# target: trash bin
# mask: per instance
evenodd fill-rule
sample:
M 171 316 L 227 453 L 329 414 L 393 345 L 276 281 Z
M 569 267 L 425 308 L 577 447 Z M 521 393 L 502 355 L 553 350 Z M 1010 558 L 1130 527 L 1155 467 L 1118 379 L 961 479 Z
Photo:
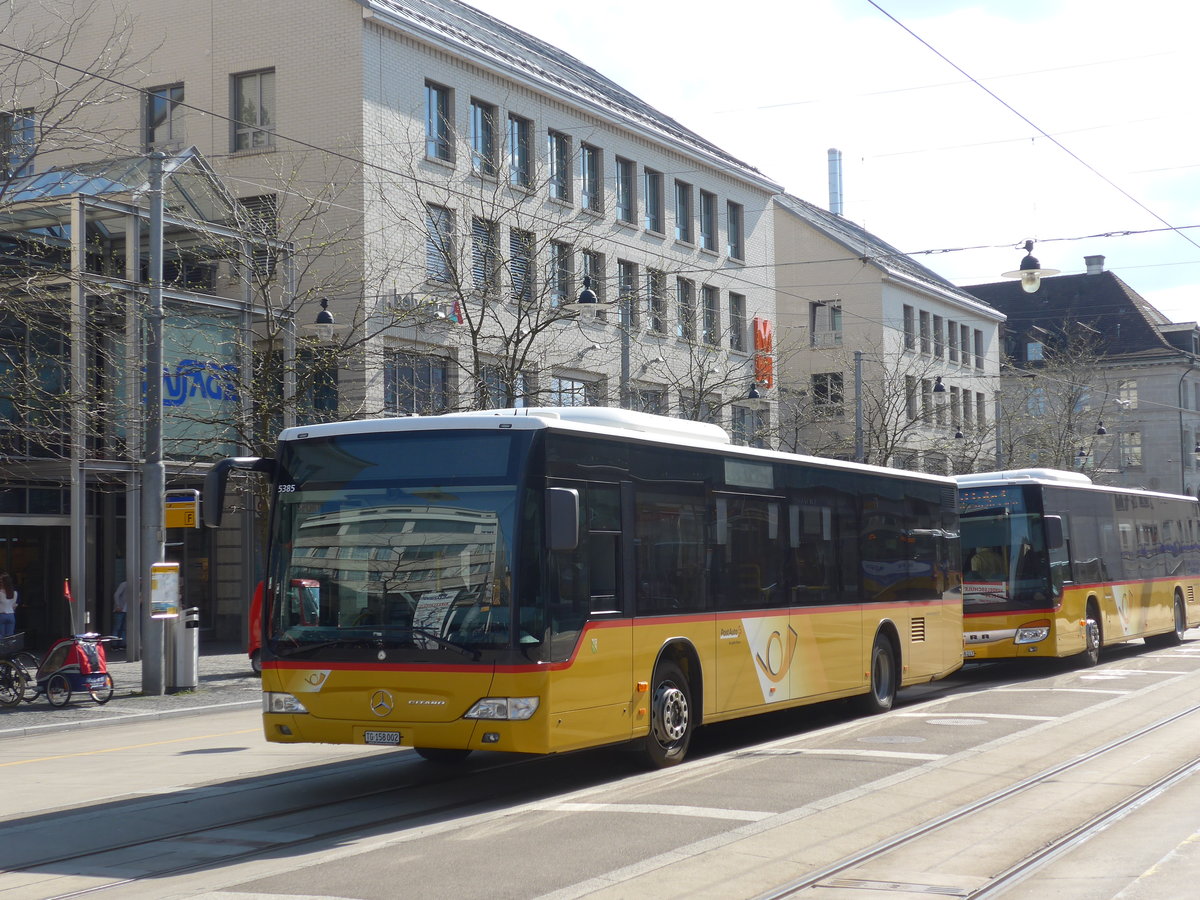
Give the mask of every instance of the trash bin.
M 182 610 L 180 615 L 173 623 L 171 664 L 168 671 L 167 686 L 170 691 L 195 690 L 198 686 L 198 656 L 199 610 L 196 606 Z

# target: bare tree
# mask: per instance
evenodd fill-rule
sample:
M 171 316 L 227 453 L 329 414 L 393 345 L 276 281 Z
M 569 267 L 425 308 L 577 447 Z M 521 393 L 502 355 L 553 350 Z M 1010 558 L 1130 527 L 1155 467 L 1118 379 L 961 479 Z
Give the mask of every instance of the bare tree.
M 1054 333 L 1047 332 L 1041 347 L 1042 359 L 1018 366 L 1007 363 L 1004 374 L 998 444 L 1006 469 L 1033 466 L 1064 469 L 1079 468 L 1084 460 L 1097 480 L 1104 480 L 1104 469 L 1114 467 L 1119 447 L 1099 432 L 1106 417 L 1111 422 L 1119 410 L 1117 393 L 1097 334 L 1089 328 L 1064 328 Z

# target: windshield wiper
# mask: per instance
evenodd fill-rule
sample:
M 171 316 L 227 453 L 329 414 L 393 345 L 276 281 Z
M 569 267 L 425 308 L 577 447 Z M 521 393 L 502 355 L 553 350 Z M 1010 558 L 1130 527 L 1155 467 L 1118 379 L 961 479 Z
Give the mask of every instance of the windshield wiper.
M 442 647 L 454 650 L 476 661 L 481 657 L 480 651 L 471 649 L 442 637 L 435 632 L 419 626 L 384 626 L 384 630 L 394 630 L 407 631 L 415 635 L 432 641 Z

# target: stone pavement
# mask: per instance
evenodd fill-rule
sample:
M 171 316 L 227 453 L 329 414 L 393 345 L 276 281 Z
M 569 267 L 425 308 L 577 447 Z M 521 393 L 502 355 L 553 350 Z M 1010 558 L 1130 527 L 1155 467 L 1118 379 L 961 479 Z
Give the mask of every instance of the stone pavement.
M 106 705 L 97 704 L 85 693 L 73 695 L 66 707 L 55 709 L 42 694 L 31 702 L 12 708 L 0 708 L 0 738 L 41 733 L 55 730 L 116 724 L 141 720 L 224 710 L 233 707 L 255 707 L 261 704 L 260 678 L 252 671 L 245 649 L 232 644 L 206 643 L 201 636 L 197 689 L 158 696 L 142 696 L 142 661 L 127 662 L 125 651 L 108 649 L 108 670 L 114 681 L 114 695 Z

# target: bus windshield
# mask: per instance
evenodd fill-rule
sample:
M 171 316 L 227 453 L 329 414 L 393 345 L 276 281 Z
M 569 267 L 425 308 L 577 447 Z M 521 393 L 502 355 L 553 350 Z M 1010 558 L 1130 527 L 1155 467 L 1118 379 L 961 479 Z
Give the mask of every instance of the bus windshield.
M 528 433 L 483 434 L 441 431 L 359 435 L 285 442 L 281 447 L 272 567 L 274 587 L 264 642 L 278 658 L 400 660 L 449 654 L 461 662 L 481 659 L 482 650 L 508 648 L 512 641 L 511 565 L 517 516 L 518 476 L 529 440 Z
M 1027 507 L 1023 490 L 1018 487 L 994 488 L 960 490 L 960 542 L 964 572 L 964 612 L 997 612 L 1020 609 L 1043 609 L 1056 603 L 1057 594 L 1052 585 L 1042 514 Z

